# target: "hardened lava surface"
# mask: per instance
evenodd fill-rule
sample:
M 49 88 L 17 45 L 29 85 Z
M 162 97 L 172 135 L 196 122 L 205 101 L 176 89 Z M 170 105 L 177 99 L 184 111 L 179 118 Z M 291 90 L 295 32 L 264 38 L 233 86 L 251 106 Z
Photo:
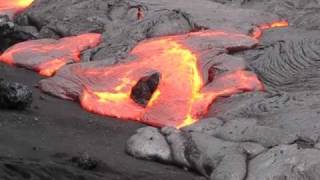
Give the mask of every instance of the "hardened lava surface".
M 196 2 L 189 0 L 137 0 L 133 1 L 119 0 L 35 0 L 26 11 L 10 14 L 0 25 L 11 31 L 0 31 L 0 36 L 13 37 L 19 40 L 33 39 L 59 42 L 66 38 L 75 37 L 90 33 L 101 34 L 101 42 L 93 45 L 74 44 L 77 50 L 77 56 L 67 53 L 68 61 L 49 78 L 40 81 L 39 87 L 46 92 L 61 98 L 79 101 L 84 108 L 92 112 L 128 119 L 132 119 L 163 128 L 145 127 L 137 130 L 124 147 L 122 143 L 140 126 L 130 121 L 119 121 L 109 118 L 90 115 L 66 101 L 47 97 L 34 100 L 32 107 L 38 103 L 43 105 L 32 110 L 20 112 L 5 111 L 0 113 L 1 152 L 0 170 L 6 179 L 37 177 L 88 179 L 195 179 L 195 175 L 166 166 L 130 158 L 123 153 L 125 147 L 127 153 L 138 158 L 151 160 L 183 167 L 211 180 L 318 180 L 320 163 L 320 122 L 319 86 L 320 32 L 320 2 L 315 0 L 231 0 L 200 0 Z M 12 71 L 6 66 L 0 73 L 5 78 L 35 83 L 40 79 L 26 71 L 18 72 Z M 54 56 L 48 51 L 29 61 L 15 56 L 20 62 L 50 61 L 42 55 Z M 151 111 L 161 111 L 163 125 L 150 116 Z M 70 158 L 84 152 L 94 156 L 100 161 L 83 158 Z M 251 78 L 250 83 L 241 83 L 243 75 Z M 193 106 L 201 106 L 205 112 L 194 111 Z M 158 61 L 169 54 L 170 61 Z M 176 85 L 184 83 L 189 84 L 186 89 Z M 158 102 L 166 103 L 166 107 L 156 106 Z M 183 106 L 179 106 L 171 100 L 179 100 Z M 170 103 L 174 103 L 174 114 L 170 110 Z M 32 120 L 35 113 L 41 120 Z M 7 45 L 1 45 L 1 49 L 9 50 Z M 115 113 L 111 104 L 118 106 Z M 27 120 L 19 120 L 15 115 L 20 116 Z M 135 112 L 124 116 L 122 112 Z M 68 154 L 64 156 L 55 154 L 61 152 Z M 35 66 L 28 67 L 40 72 Z M 15 44 L 15 40 L 5 44 Z M 222 91 L 231 87 L 232 91 Z M 212 92 L 222 92 L 212 96 Z

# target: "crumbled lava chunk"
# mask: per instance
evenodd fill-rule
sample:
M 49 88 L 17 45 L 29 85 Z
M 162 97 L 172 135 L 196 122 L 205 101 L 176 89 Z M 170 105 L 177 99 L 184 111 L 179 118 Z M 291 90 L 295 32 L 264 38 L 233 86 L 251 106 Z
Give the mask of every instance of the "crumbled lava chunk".
M 78 167 L 85 170 L 92 170 L 96 168 L 97 168 L 98 164 L 98 161 L 91 158 L 92 157 L 86 156 L 81 156 L 77 157 L 72 157 L 71 162 L 75 164 Z
M 32 92 L 30 88 L 24 85 L 19 83 L 9 82 L 4 80 L 0 80 L 0 108 L 11 109 L 23 110 L 30 106 L 32 102 Z
M 156 90 L 160 80 L 160 74 L 158 73 L 154 73 L 150 75 L 142 78 L 138 81 L 138 82 L 132 89 L 131 98 L 137 103 L 145 107 L 155 91 Z

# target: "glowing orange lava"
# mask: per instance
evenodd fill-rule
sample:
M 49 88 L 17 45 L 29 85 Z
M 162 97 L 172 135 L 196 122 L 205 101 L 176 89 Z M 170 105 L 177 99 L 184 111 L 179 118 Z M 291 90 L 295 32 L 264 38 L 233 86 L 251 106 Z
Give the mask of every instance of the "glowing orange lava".
M 254 74 L 243 70 L 219 76 L 213 83 L 205 86 L 207 80 L 203 79 L 202 74 L 199 70 L 198 66 L 202 60 L 197 54 L 195 49 L 188 46 L 188 42 L 214 38 L 232 36 L 236 42 L 238 38 L 245 38 L 249 39 L 249 37 L 241 34 L 230 34 L 225 32 L 205 31 L 204 32 L 190 33 L 186 35 L 172 36 L 153 39 L 140 43 L 131 51 L 130 55 L 136 57 L 136 60 L 123 64 L 106 67 L 75 70 L 77 76 L 89 77 L 86 84 L 80 99 L 81 104 L 86 110 L 100 114 L 125 119 L 132 119 L 156 126 L 170 126 L 178 128 L 189 125 L 195 122 L 206 113 L 211 103 L 219 96 L 226 96 L 243 91 L 258 90 L 262 90 L 263 86 Z M 157 72 L 162 75 L 156 91 L 153 95 L 146 108 L 139 105 L 130 98 L 132 87 L 138 82 L 141 77 Z
M 263 24 L 256 27 L 253 31 L 251 35 L 253 38 L 258 39 L 262 36 L 263 31 L 274 28 L 288 27 L 289 25 L 288 21 L 282 20 L 283 21 L 279 21 L 271 23 Z
M 247 91 L 263 90 L 263 86 L 254 73 L 244 70 L 245 66 L 235 64 L 231 61 L 224 65 L 231 67 L 220 73 L 211 72 L 213 66 L 213 72 L 216 65 L 224 62 L 215 62 L 215 58 L 232 50 L 240 50 L 252 48 L 256 45 L 264 30 L 277 27 L 285 27 L 289 25 L 285 20 L 258 26 L 250 36 L 242 34 L 220 31 L 209 30 L 179 35 L 162 37 L 142 41 L 129 53 L 127 63 L 122 64 L 99 66 L 84 64 L 69 66 L 62 74 L 68 72 L 70 76 L 58 78 L 67 80 L 60 84 L 65 98 L 71 93 L 76 98 L 81 90 L 80 101 L 83 108 L 89 111 L 103 115 L 138 121 L 155 126 L 169 126 L 179 128 L 192 124 L 206 114 L 210 106 L 218 97 L 231 95 Z M 17 44 L 5 51 L 0 57 L 0 62 L 26 67 L 34 70 L 45 76 L 52 76 L 55 72 L 66 64 L 80 61 L 80 55 L 83 50 L 97 46 L 101 40 L 101 34 L 90 33 L 77 36 L 65 38 L 59 40 L 47 39 L 29 41 Z M 147 77 L 156 73 L 160 76 L 160 80 L 147 105 L 141 105 L 132 99 L 132 91 L 142 77 Z M 70 86 L 63 83 L 70 81 Z M 138 13 L 138 18 L 144 15 Z M 61 75 L 58 73 L 55 77 Z
M 12 17 L 18 13 L 22 11 L 26 8 L 30 6 L 34 0 L 0 0 L 0 14 L 5 14 L 9 16 L 10 17 Z
M 50 61 L 49 61 L 39 65 L 38 68 L 39 74 L 45 76 L 51 76 L 58 70 L 64 66 L 67 62 L 63 59 L 55 59 Z
M 40 74 L 46 76 L 52 76 L 55 72 L 68 63 L 76 62 L 80 62 L 80 55 L 82 51 L 96 46 L 100 43 L 101 39 L 101 34 L 89 33 L 71 37 L 63 38 L 59 40 L 48 39 L 34 40 L 19 43 L 11 47 L 4 52 L 0 57 L 0 62 L 3 62 L 12 65 L 22 66 L 36 71 Z

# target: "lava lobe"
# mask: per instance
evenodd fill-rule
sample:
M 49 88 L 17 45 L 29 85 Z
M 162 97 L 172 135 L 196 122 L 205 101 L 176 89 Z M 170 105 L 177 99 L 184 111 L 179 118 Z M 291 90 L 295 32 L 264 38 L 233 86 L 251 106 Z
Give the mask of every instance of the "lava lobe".
M 210 44 L 216 43 L 216 47 L 228 47 L 238 49 L 245 49 L 254 46 L 258 41 L 246 35 L 215 31 L 202 31 L 188 34 L 149 39 L 140 43 L 130 52 L 129 56 L 135 59 L 127 63 L 110 66 L 91 67 L 87 67 L 79 65 L 72 68 L 72 75 L 68 77 L 73 79 L 73 75 L 79 79 L 75 81 L 81 81 L 83 87 L 80 97 L 81 104 L 86 110 L 100 114 L 125 119 L 130 119 L 157 126 L 169 126 L 179 128 L 193 123 L 206 113 L 210 105 L 217 97 L 226 96 L 245 91 L 262 90 L 263 86 L 253 73 L 240 69 L 226 72 L 216 76 L 212 82 L 208 82 L 208 72 L 205 67 L 215 60 L 207 57 L 207 55 L 221 53 L 219 48 L 210 47 Z M 152 96 L 147 95 L 147 99 L 137 103 L 134 92 L 139 92 L 139 84 L 143 83 L 148 84 L 148 78 L 151 89 L 146 90 L 152 92 Z M 159 80 L 155 91 L 154 87 L 155 83 L 150 83 L 150 78 L 153 75 L 154 82 Z M 146 87 L 140 86 L 140 90 Z M 159 73 L 160 77 L 155 74 Z
M 100 43 L 101 39 L 101 35 L 94 33 L 89 33 L 72 37 L 68 37 L 60 39 L 61 40 L 48 39 L 32 40 L 16 44 L 5 51 L 0 57 L 0 62 L 2 62 L 13 65 L 22 66 L 36 71 L 40 74 L 44 76 L 51 76 L 59 69 L 65 65 L 69 63 L 76 62 L 80 62 L 80 55 L 82 51 L 96 46 Z
M 283 21 L 280 21 L 269 23 L 259 25 L 255 28 L 252 31 L 251 36 L 256 39 L 259 39 L 262 35 L 263 31 L 274 28 L 288 27 L 289 25 L 288 21 L 285 20 L 281 20 Z
M 11 18 L 13 18 L 13 16 L 22 11 L 26 8 L 31 5 L 34 0 L 0 0 L 0 15 L 7 15 Z

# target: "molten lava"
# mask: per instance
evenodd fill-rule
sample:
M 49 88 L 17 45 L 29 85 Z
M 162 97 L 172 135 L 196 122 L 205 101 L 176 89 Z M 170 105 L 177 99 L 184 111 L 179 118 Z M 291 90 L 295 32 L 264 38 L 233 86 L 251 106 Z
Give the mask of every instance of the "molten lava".
M 87 82 L 80 98 L 81 104 L 86 110 L 100 114 L 125 119 L 132 119 L 156 126 L 170 126 L 179 128 L 196 122 L 201 116 L 205 114 L 213 101 L 220 96 L 228 96 L 238 92 L 256 90 L 262 90 L 263 86 L 254 74 L 243 70 L 225 73 L 220 75 L 212 82 L 205 86 L 208 82 L 203 77 L 203 72 L 200 72 L 198 66 L 204 61 L 196 51 L 198 47 L 193 48 L 197 43 L 207 39 L 226 38 L 231 36 L 236 41 L 242 38 L 252 42 L 250 37 L 240 34 L 232 34 L 224 32 L 204 31 L 205 32 L 190 33 L 186 35 L 171 36 L 153 39 L 141 42 L 131 51 L 130 56 L 135 57 L 135 60 L 125 64 L 121 64 L 108 67 L 77 69 L 73 72 L 79 77 L 87 77 Z M 153 94 L 146 107 L 139 105 L 130 98 L 132 91 L 132 87 L 138 82 L 140 78 L 158 72 L 161 76 L 157 89 Z
M 208 109 L 215 99 L 222 96 L 228 96 L 245 91 L 263 90 L 263 86 L 254 73 L 245 70 L 245 66 L 233 61 L 232 56 L 225 55 L 232 50 L 245 50 L 255 46 L 264 30 L 276 27 L 285 27 L 289 25 L 286 21 L 282 21 L 258 26 L 253 32 L 251 37 L 243 34 L 212 30 L 196 32 L 186 34 L 149 39 L 141 42 L 130 52 L 125 64 L 95 66 L 88 63 L 69 66 L 64 71 L 60 71 L 52 79 L 58 76 L 58 84 L 53 80 L 47 84 L 47 92 L 54 91 L 60 88 L 59 93 L 63 93 L 63 97 L 71 99 L 79 96 L 82 107 L 89 111 L 103 115 L 126 119 L 135 120 L 156 126 L 169 126 L 179 128 L 192 124 L 207 113 Z M 97 46 L 101 40 L 101 34 L 90 33 L 77 36 L 65 38 L 59 40 L 47 39 L 29 41 L 17 44 L 5 51 L 0 57 L 0 61 L 32 69 L 46 76 L 51 76 L 59 69 L 67 64 L 80 61 L 80 55 L 83 50 Z M 218 56 L 231 59 L 224 61 L 216 59 Z M 142 10 L 138 11 L 138 19 L 143 17 Z M 219 66 L 224 68 L 220 71 L 216 71 Z M 144 99 L 139 99 L 139 95 L 144 96 Z M 147 77 L 154 77 L 153 81 Z
M 269 23 L 264 24 L 260 25 L 255 28 L 254 29 L 251 35 L 253 38 L 258 39 L 262 36 L 263 31 L 274 28 L 288 27 L 289 25 L 288 21 L 283 20 L 281 21 L 280 21 Z
M 26 41 L 26 42 L 19 43 L 11 47 L 3 53 L 0 57 L 0 62 L 2 62 L 13 65 L 22 66 L 36 71 L 45 76 L 51 76 L 58 70 L 65 65 L 69 63 L 76 62 L 80 62 L 80 55 L 82 51 L 96 46 L 100 43 L 101 39 L 101 34 L 90 33 L 88 34 L 83 34 L 78 36 L 63 38 L 59 40 L 47 39 Z
M 34 0 L 0 0 L 0 15 L 3 14 L 7 15 L 12 18 L 13 16 L 22 11 L 26 8 L 30 6 Z

